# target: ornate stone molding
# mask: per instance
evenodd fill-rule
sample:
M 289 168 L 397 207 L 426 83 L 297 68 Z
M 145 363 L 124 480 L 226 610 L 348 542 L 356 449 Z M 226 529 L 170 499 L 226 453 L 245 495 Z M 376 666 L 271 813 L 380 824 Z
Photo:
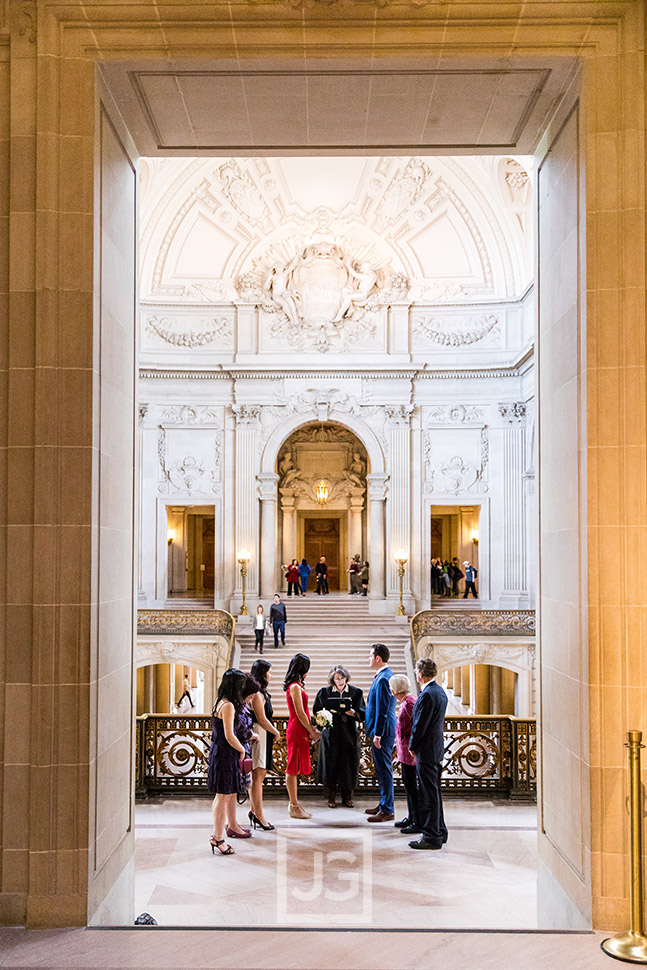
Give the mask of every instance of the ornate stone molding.
M 237 425 L 251 427 L 258 426 L 259 421 L 262 409 L 261 406 L 242 404 L 232 406 L 232 410 L 236 418 Z
M 425 471 L 424 493 L 429 494 L 435 493 L 458 495 L 462 493 L 466 494 L 474 490 L 481 494 L 488 493 L 489 440 L 488 427 L 481 428 L 479 446 L 479 467 L 468 458 L 456 455 L 435 465 L 433 454 L 434 433 L 426 430 L 423 435 L 423 459 Z
M 144 403 L 139 403 L 137 407 L 138 407 L 138 423 L 139 427 L 143 427 L 145 419 L 149 409 L 149 405 Z
M 146 331 L 154 334 L 169 344 L 177 348 L 195 349 L 212 343 L 217 340 L 231 341 L 233 333 L 231 323 L 227 318 L 204 318 L 200 320 L 200 330 L 185 330 L 179 329 L 178 321 L 170 317 L 153 316 L 147 319 L 145 325 Z
M 235 620 L 231 614 L 223 610 L 137 610 L 137 632 L 138 636 L 180 635 L 184 636 L 199 635 L 222 636 L 229 641 L 233 636 Z
M 229 648 L 228 639 L 203 643 L 161 641 L 144 638 L 137 638 L 136 661 L 139 666 L 156 663 L 173 663 L 189 661 L 197 667 L 203 669 L 215 667 L 220 662 L 226 663 L 229 655 Z
M 502 666 L 518 670 L 535 671 L 535 643 L 521 644 L 509 644 L 494 642 L 459 644 L 448 644 L 427 642 L 421 644 L 418 653 L 418 657 L 428 657 L 434 660 L 441 671 L 456 666 L 465 666 L 473 664 L 483 664 L 495 666 Z
M 161 421 L 179 425 L 192 425 L 214 423 L 219 420 L 219 414 L 218 410 L 207 406 L 187 405 L 178 405 L 165 408 L 162 412 L 161 417 Z
M 484 409 L 473 405 L 451 404 L 447 405 L 439 405 L 430 409 L 426 415 L 425 423 L 433 423 L 443 425 L 456 425 L 463 424 L 482 423 L 485 418 L 485 414 Z
M 498 405 L 499 413 L 502 419 L 510 424 L 521 424 L 525 422 L 527 407 L 525 402 L 515 402 L 511 403 L 502 403 Z
M 223 431 L 216 431 L 213 435 L 212 445 L 213 451 L 213 463 L 210 465 L 192 455 L 186 455 L 174 462 L 169 464 L 167 460 L 167 437 L 165 428 L 158 428 L 158 449 L 159 477 L 158 490 L 160 494 L 178 493 L 201 493 L 210 492 L 214 494 L 221 494 L 221 476 L 224 441 Z
M 472 315 L 456 316 L 444 314 L 417 318 L 412 325 L 412 333 L 418 338 L 449 347 L 463 346 L 478 342 L 493 331 L 500 322 L 499 317 L 495 314 L 476 316 Z
M 269 472 L 262 472 L 257 475 L 257 480 L 259 487 L 259 496 L 262 502 L 277 502 L 277 485 L 280 478 L 277 474 Z
M 426 636 L 518 636 L 534 637 L 536 633 L 536 618 L 534 610 L 445 610 L 440 609 L 421 611 L 412 618 L 411 624 L 412 636 L 415 642 Z
M 369 473 L 366 477 L 368 488 L 368 497 L 369 501 L 385 501 L 387 493 L 387 484 L 389 476 L 383 473 Z
M 383 407 L 387 427 L 392 428 L 409 427 L 412 414 L 414 410 L 414 406 L 410 404 L 402 404 L 398 405 L 387 405 Z

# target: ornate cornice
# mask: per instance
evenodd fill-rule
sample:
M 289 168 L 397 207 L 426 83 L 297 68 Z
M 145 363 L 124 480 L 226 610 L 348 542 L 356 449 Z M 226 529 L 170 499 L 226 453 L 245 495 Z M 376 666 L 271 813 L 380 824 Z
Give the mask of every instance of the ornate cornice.
M 411 628 L 413 639 L 417 642 L 426 636 L 516 636 L 534 637 L 536 633 L 536 618 L 534 610 L 438 610 L 422 610 L 411 619 Z
M 426 369 L 418 367 L 402 368 L 377 367 L 369 369 L 363 369 L 354 367 L 329 369 L 325 368 L 248 368 L 243 369 L 235 367 L 214 369 L 208 368 L 185 369 L 161 367 L 142 367 L 139 371 L 139 379 L 166 380 L 180 379 L 193 380 L 241 380 L 298 378 L 307 379 L 326 379 L 361 378 L 370 380 L 385 379 L 426 380 L 511 378 L 520 376 L 532 355 L 531 350 L 513 365 L 505 366 L 470 368 L 448 368 Z

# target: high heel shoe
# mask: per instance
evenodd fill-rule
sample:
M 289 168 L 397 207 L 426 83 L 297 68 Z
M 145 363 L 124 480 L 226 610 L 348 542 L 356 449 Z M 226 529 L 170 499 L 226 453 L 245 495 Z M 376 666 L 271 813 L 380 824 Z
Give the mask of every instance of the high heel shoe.
M 212 837 L 210 843 L 212 850 L 212 854 L 216 854 L 216 849 L 218 849 L 218 854 L 225 856 L 235 854 L 235 850 L 230 846 L 228 844 L 225 850 L 221 850 L 219 847 L 226 844 L 224 839 L 217 840 Z
M 294 805 L 290 803 L 289 808 L 289 814 L 291 818 L 302 819 L 312 819 L 312 814 L 308 812 L 301 808 L 299 804 Z
M 226 829 L 226 833 L 229 838 L 247 839 L 252 837 L 252 833 L 250 829 L 241 827 L 243 832 L 239 833 L 227 826 Z
M 258 817 L 251 811 L 249 811 L 248 815 L 250 822 L 255 830 L 259 827 L 264 831 L 274 830 L 275 826 L 270 823 L 264 825 Z

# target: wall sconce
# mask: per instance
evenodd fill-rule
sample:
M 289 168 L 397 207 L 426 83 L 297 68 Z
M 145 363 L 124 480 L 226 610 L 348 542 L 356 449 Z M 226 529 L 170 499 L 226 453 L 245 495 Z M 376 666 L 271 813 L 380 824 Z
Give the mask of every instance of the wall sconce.
M 170 546 L 173 544 L 175 536 L 174 531 L 170 530 L 168 533 L 167 538 L 168 545 Z
M 241 581 L 242 587 L 242 600 L 240 612 L 240 615 L 248 615 L 248 611 L 246 603 L 246 581 L 248 564 L 251 557 L 245 548 L 244 549 L 239 552 L 237 559 L 240 566 Z
M 323 505 L 327 504 L 328 497 L 329 493 L 329 488 L 328 483 L 324 480 L 320 480 L 316 488 L 316 497 L 318 504 Z
M 405 551 L 401 549 L 395 554 L 394 558 L 398 568 L 397 571 L 399 586 L 399 604 L 396 613 L 399 616 L 405 616 L 406 614 L 403 601 L 403 584 L 405 572 L 405 565 L 407 561 L 407 557 Z
M 471 537 L 471 542 L 472 540 L 473 545 L 477 546 L 479 542 L 479 538 L 478 533 L 473 533 Z

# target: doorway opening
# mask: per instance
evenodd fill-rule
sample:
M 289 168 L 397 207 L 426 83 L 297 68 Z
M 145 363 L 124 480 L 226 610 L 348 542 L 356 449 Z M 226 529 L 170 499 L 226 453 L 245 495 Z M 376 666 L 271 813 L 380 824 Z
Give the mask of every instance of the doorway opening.
M 185 600 L 199 600 L 212 602 L 215 588 L 215 515 L 213 506 L 175 506 L 167 506 L 167 542 L 168 548 L 167 597 L 170 601 Z

